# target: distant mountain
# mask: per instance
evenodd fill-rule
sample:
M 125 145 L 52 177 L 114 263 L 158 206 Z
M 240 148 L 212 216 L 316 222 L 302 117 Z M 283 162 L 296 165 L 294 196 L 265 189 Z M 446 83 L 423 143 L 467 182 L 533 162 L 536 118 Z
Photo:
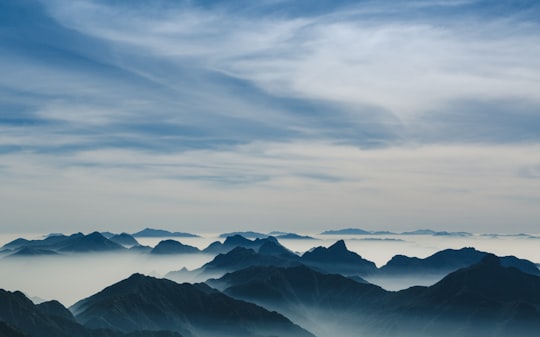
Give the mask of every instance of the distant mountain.
M 25 247 L 31 247 L 47 249 L 54 250 L 61 248 L 64 244 L 70 240 L 73 240 L 85 236 L 81 233 L 76 233 L 69 236 L 63 235 L 62 234 L 58 235 L 49 236 L 43 239 L 39 240 L 28 240 L 23 238 L 19 238 L 12 241 L 4 245 L 2 248 L 16 250 Z
M 170 332 L 144 331 L 138 331 L 134 334 L 127 334 L 109 329 L 89 329 L 78 323 L 69 310 L 64 307 L 57 301 L 51 301 L 36 305 L 20 292 L 11 292 L 0 289 L 0 336 L 5 337 L 118 337 L 183 337 L 179 334 Z
M 469 247 L 457 250 L 453 249 L 448 249 L 440 251 L 424 259 L 399 255 L 394 256 L 387 264 L 380 268 L 378 275 L 391 275 L 432 274 L 437 274 L 443 276 L 458 269 L 470 266 L 481 261 L 488 253 Z M 540 271 L 535 264 L 527 260 L 519 259 L 513 256 L 508 256 L 500 258 L 502 265 L 515 267 L 526 273 L 539 275 Z
M 9 258 L 14 257 L 27 257 L 46 256 L 55 256 L 60 255 L 56 252 L 51 250 L 32 247 L 23 247 L 15 252 L 15 253 L 8 255 Z
M 354 252 L 348 250 L 343 240 L 339 240 L 331 246 L 327 248 L 323 247 L 318 247 L 303 254 L 301 258 L 302 263 L 315 268 L 319 270 L 323 270 L 329 273 L 335 273 L 345 275 L 369 275 L 377 272 L 377 268 L 374 263 L 361 257 L 361 256 Z
M 107 231 L 104 232 L 100 232 L 102 235 L 108 239 L 109 239 L 114 236 L 117 235 L 119 235 L 114 233 Z
M 276 235 L 276 238 L 281 239 L 302 240 L 319 240 L 310 236 L 306 236 L 293 233 L 284 233 L 286 234 L 282 234 Z
M 212 277 L 220 277 L 226 273 L 246 268 L 252 266 L 287 266 L 298 265 L 298 255 L 294 260 L 287 256 L 265 255 L 257 252 L 251 248 L 237 247 L 227 253 L 218 255 L 211 261 L 202 266 L 202 267 L 191 272 L 187 272 L 184 270 L 169 272 L 165 277 L 175 280 L 184 280 L 190 273 L 193 279 L 206 279 Z
M 74 252 L 78 253 L 83 252 L 102 252 L 119 251 L 124 250 L 124 247 L 106 238 L 100 232 L 94 232 L 87 235 L 80 233 L 76 233 L 69 236 L 63 235 L 59 235 L 49 236 L 41 240 L 27 240 L 23 238 L 17 239 L 3 246 L 3 248 L 19 251 L 26 247 L 27 249 L 22 252 L 25 254 L 46 253 L 46 251 L 61 252 Z
M 240 232 L 235 232 L 223 233 L 218 236 L 221 238 L 225 238 L 233 236 L 241 236 L 245 238 L 254 239 L 262 239 L 268 237 L 269 235 L 262 233 L 251 231 L 238 231 Z
M 126 233 L 123 233 L 114 235 L 108 237 L 108 239 L 114 242 L 127 248 L 128 248 L 139 245 L 138 241 L 131 235 Z
M 64 252 L 103 252 L 120 251 L 125 249 L 124 247 L 104 237 L 100 232 L 94 232 L 89 234 L 78 237 L 68 241 L 64 246 L 58 250 Z
M 466 232 L 454 232 L 440 231 L 436 231 L 429 229 L 418 229 L 418 230 L 403 232 L 402 231 L 401 235 L 423 235 L 444 236 L 458 236 L 463 237 L 470 236 L 473 234 Z
M 357 228 L 346 228 L 348 229 L 328 230 L 324 231 L 319 234 L 321 235 L 368 235 L 372 232 Z
M 158 229 L 146 228 L 138 232 L 132 234 L 132 236 L 136 238 L 143 237 L 151 237 L 155 238 L 168 237 L 199 237 L 198 235 L 189 233 L 179 232 L 172 232 L 164 230 Z
M 152 254 L 162 255 L 169 254 L 191 254 L 200 253 L 200 250 L 197 248 L 192 246 L 186 245 L 174 240 L 163 240 L 158 243 L 150 252 Z
M 248 239 L 242 235 L 236 234 L 227 237 L 223 243 L 216 241 L 212 243 L 206 248 L 202 251 L 211 254 L 215 254 L 226 253 L 237 247 L 241 247 L 254 249 L 255 251 L 259 251 L 260 247 L 269 242 L 274 244 L 280 246 L 283 251 L 289 251 L 281 245 L 275 237 L 271 237 L 257 238 L 253 240 Z
M 138 274 L 134 274 L 127 279 L 119 282 L 88 298 L 78 302 L 71 309 L 85 326 L 96 328 L 112 328 L 127 332 L 143 329 L 151 330 L 164 329 L 179 332 L 186 336 L 214 336 L 218 337 L 243 336 L 289 336 L 314 337 L 310 333 L 295 325 L 283 316 L 275 312 L 270 312 L 256 305 L 231 298 L 205 285 L 180 284 L 164 279 L 158 279 Z
M 286 248 L 280 245 L 275 238 L 271 237 L 264 239 L 248 240 L 240 236 L 234 236 L 229 238 L 235 245 L 255 245 L 255 249 L 238 246 L 229 252 L 217 255 L 213 260 L 207 263 L 200 268 L 191 272 L 183 270 L 168 273 L 166 277 L 176 280 L 184 280 L 191 273 L 191 279 L 218 277 L 224 274 L 253 266 L 268 266 L 289 267 L 303 264 L 323 273 L 342 274 L 348 276 L 356 276 L 369 275 L 377 271 L 375 264 L 348 250 L 342 240 L 327 248 L 323 247 L 318 247 L 299 256 L 291 252 Z M 264 243 L 257 248 L 260 243 Z

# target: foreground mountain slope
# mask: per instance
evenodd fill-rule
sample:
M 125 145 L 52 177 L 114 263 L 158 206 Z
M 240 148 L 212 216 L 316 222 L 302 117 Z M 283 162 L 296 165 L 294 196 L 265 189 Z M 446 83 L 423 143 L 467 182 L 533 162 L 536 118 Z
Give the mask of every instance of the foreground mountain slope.
M 529 336 L 540 329 L 540 277 L 525 273 L 515 268 L 502 266 L 499 258 L 493 255 L 487 255 L 479 263 L 452 273 L 431 287 L 414 287 L 398 292 L 389 292 L 373 285 L 359 283 L 339 275 L 322 274 L 303 266 L 289 268 L 271 267 L 254 267 L 228 274 L 218 280 L 207 281 L 233 297 L 252 301 L 268 308 L 284 313 L 321 337 L 326 336 L 353 336 L 357 335 L 399 337 L 463 336 L 467 337 L 486 336 L 508 337 L 519 336 Z
M 5 337 L 107 337 L 181 337 L 183 336 L 175 332 L 161 331 L 136 331 L 131 334 L 126 334 L 121 332 L 108 329 L 90 329 L 83 326 L 77 322 L 69 310 L 62 306 L 59 302 L 55 301 L 46 302 L 36 305 L 20 292 L 11 292 L 0 289 L 0 336 Z
M 127 332 L 144 329 L 152 330 L 159 329 L 178 331 L 185 335 L 202 336 L 312 336 L 310 333 L 295 325 L 282 315 L 269 311 L 250 303 L 233 299 L 205 285 L 180 284 L 164 279 L 157 279 L 139 274 L 135 274 L 127 279 L 117 283 L 92 296 L 77 303 L 71 308 L 78 320 L 88 327 L 99 328 L 112 328 Z
M 431 287 L 415 287 L 396 293 L 392 303 L 383 321 L 395 328 L 395 332 L 421 333 L 425 335 L 452 336 L 529 336 L 540 329 L 540 277 L 524 273 L 516 268 L 501 266 L 501 259 L 489 253 L 478 264 L 453 272 Z

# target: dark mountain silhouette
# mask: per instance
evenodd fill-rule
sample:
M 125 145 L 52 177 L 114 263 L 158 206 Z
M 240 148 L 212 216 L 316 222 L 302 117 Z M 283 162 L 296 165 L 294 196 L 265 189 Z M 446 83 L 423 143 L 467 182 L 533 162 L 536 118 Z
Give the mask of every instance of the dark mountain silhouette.
M 268 235 L 267 234 L 251 231 L 238 231 L 240 232 L 235 232 L 223 233 L 218 236 L 221 238 L 226 238 L 232 236 L 241 236 L 245 238 L 254 239 L 262 239 L 268 237 Z
M 237 234 L 237 235 L 228 236 L 223 243 L 218 241 L 211 243 L 208 247 L 203 250 L 203 252 L 211 254 L 217 254 L 226 253 L 230 251 L 235 248 L 239 247 L 250 248 L 258 252 L 261 246 L 269 242 L 281 247 L 281 252 L 291 252 L 281 245 L 276 238 L 271 236 L 262 238 L 257 238 L 253 240 L 247 239 L 246 237 Z
M 108 237 L 108 239 L 120 245 L 124 246 L 128 248 L 139 245 L 138 241 L 131 235 L 126 233 L 123 233 L 114 235 Z
M 329 273 L 335 273 L 345 275 L 358 275 L 363 276 L 372 274 L 377 271 L 376 265 L 372 262 L 363 258 L 359 255 L 348 250 L 343 240 L 340 240 L 328 248 L 322 247 L 318 247 L 303 254 L 301 258 L 301 262 L 316 269 L 323 270 Z
M 59 235 L 50 236 L 41 240 L 28 240 L 21 238 L 13 241 L 5 245 L 4 248 L 15 250 L 20 250 L 24 248 L 30 248 L 27 250 L 23 251 L 23 254 L 30 254 L 40 252 L 48 251 L 65 252 L 107 252 L 124 250 L 124 247 L 106 238 L 100 232 L 94 232 L 87 235 L 80 233 L 76 233 L 69 236 Z
M 378 275 L 390 275 L 394 276 L 416 274 L 434 274 L 443 276 L 458 269 L 470 266 L 481 261 L 488 253 L 468 247 L 457 250 L 453 249 L 448 249 L 440 251 L 424 259 L 399 255 L 394 256 L 387 264 L 380 268 Z M 501 257 L 501 264 L 504 266 L 512 266 L 517 268 L 526 273 L 538 275 L 540 272 L 534 263 L 527 260 L 517 258 L 513 256 Z
M 396 233 L 388 231 L 369 231 L 357 228 L 348 228 L 344 229 L 332 230 L 327 230 L 320 233 L 320 235 L 395 235 Z
M 358 335 L 381 336 L 498 336 L 502 337 L 529 336 L 540 328 L 540 277 L 524 273 L 514 267 L 502 267 L 500 258 L 488 253 L 479 263 L 452 273 L 431 287 L 415 287 L 395 293 L 386 291 L 374 285 L 358 283 L 339 275 L 322 274 L 303 266 L 287 268 L 273 267 L 253 267 L 225 275 L 221 279 L 207 281 L 235 298 L 249 300 L 266 307 L 284 313 L 320 336 L 354 336 Z
M 64 307 L 57 301 L 51 301 L 36 305 L 20 292 L 11 292 L 0 289 L 0 336 L 5 337 L 71 337 L 75 336 L 80 337 L 182 337 L 180 334 L 171 332 L 138 331 L 132 335 L 109 329 L 88 329 L 77 322 L 69 310 Z
M 429 229 L 418 229 L 418 230 L 403 232 L 402 231 L 401 235 L 423 235 L 444 236 L 459 236 L 461 237 L 470 236 L 473 234 L 466 232 L 456 232 L 440 231 L 436 231 Z
M 155 238 L 168 237 L 198 237 L 200 236 L 194 234 L 181 232 L 171 232 L 166 230 L 147 228 L 144 229 L 138 232 L 132 234 L 132 236 L 136 238 L 141 237 L 151 237 Z
M 233 297 L 250 301 L 269 309 L 278 311 L 307 328 L 318 336 L 343 336 L 343 327 L 357 335 L 358 330 L 378 308 L 380 302 L 386 299 L 388 293 L 380 287 L 370 284 L 360 283 L 340 275 L 319 273 L 303 265 L 287 268 L 271 266 L 264 266 L 252 267 L 228 274 L 217 280 L 207 280 L 209 284 L 223 290 L 227 294 Z M 334 330 L 334 324 L 339 327 Z
M 260 254 L 249 248 L 238 247 L 225 254 L 219 254 L 211 261 L 207 263 L 200 268 L 190 272 L 184 269 L 168 273 L 165 277 L 175 280 L 195 279 L 202 280 L 212 277 L 219 277 L 228 272 L 239 270 L 252 266 L 287 266 L 298 265 L 298 256 L 294 259 L 287 258 L 287 255 L 281 256 Z M 275 247 L 271 248 L 272 252 Z
M 292 306 L 306 307 L 330 310 L 348 310 L 352 308 L 369 307 L 388 293 L 376 285 L 358 282 L 338 274 L 323 274 L 303 265 L 291 267 L 261 266 L 251 267 L 228 274 L 217 280 L 209 280 L 208 283 L 235 297 L 253 301 L 276 308 L 280 308 Z
M 162 255 L 169 254 L 191 254 L 200 253 L 200 250 L 197 248 L 192 246 L 186 245 L 174 240 L 163 240 L 158 243 L 150 252 L 152 254 Z
M 233 299 L 205 285 L 180 284 L 164 279 L 157 279 L 139 274 L 135 274 L 127 279 L 117 283 L 90 297 L 75 304 L 71 309 L 76 315 L 77 319 L 87 326 L 97 328 L 113 328 L 128 332 L 143 329 L 165 329 L 198 336 L 312 336 L 311 334 L 290 322 L 287 318 L 277 313 L 268 311 L 253 304 Z
M 25 335 L 17 329 L 11 326 L 5 322 L 0 321 L 0 336 L 5 337 L 27 337 L 27 335 Z
M 263 239 L 249 240 L 240 236 L 234 236 L 229 238 L 221 245 L 225 246 L 244 245 L 255 247 L 255 249 L 238 246 L 227 253 L 218 255 L 212 260 L 198 269 L 191 272 L 184 270 L 174 271 L 167 274 L 168 278 L 180 281 L 187 279 L 194 279 L 198 280 L 221 276 L 226 273 L 236 271 L 253 266 L 268 266 L 289 267 L 304 264 L 320 272 L 325 273 L 343 274 L 349 276 L 369 275 L 377 270 L 373 262 L 363 259 L 357 254 L 348 250 L 341 239 L 329 248 L 318 247 L 300 257 L 279 244 L 276 238 L 270 237 Z
M 38 240 L 28 240 L 23 238 L 19 238 L 10 242 L 3 246 L 3 248 L 12 249 L 19 249 L 25 247 L 30 247 L 47 249 L 54 250 L 61 248 L 65 243 L 84 236 L 84 234 L 80 233 L 76 233 L 69 236 L 63 235 L 62 234 L 58 235 L 49 236 L 44 239 Z
M 310 236 L 306 236 L 293 233 L 285 233 L 283 234 L 276 235 L 276 238 L 280 239 L 284 239 L 303 240 L 319 240 Z
M 356 228 L 347 228 L 345 229 L 331 230 L 327 230 L 320 233 L 322 235 L 367 235 L 371 234 L 371 231 L 367 231 L 362 229 Z
M 415 287 L 396 293 L 393 303 L 394 309 L 388 313 L 384 319 L 399 323 L 396 329 L 403 333 L 421 330 L 424 335 L 451 336 L 530 336 L 532 332 L 540 330 L 540 277 L 524 273 L 515 268 L 501 266 L 501 259 L 491 254 L 486 254 L 480 262 L 472 266 L 453 272 L 431 287 Z
M 78 237 L 68 241 L 64 246 L 58 250 L 64 252 L 105 252 L 125 250 L 124 247 L 104 237 L 100 232 L 94 232 L 87 235 L 83 235 L 82 237 Z

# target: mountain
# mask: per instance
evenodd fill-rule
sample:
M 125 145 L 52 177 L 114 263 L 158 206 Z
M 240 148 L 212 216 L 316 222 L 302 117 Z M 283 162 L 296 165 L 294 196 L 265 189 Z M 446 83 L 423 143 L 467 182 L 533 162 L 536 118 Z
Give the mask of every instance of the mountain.
M 172 232 L 164 230 L 158 229 L 146 228 L 138 232 L 132 234 L 132 236 L 136 238 L 141 237 L 151 237 L 155 238 L 168 237 L 188 237 L 195 238 L 193 237 L 198 237 L 200 236 L 194 234 L 182 232 Z
M 87 235 L 83 235 L 82 237 L 78 237 L 68 241 L 64 246 L 58 250 L 64 252 L 75 252 L 79 253 L 86 252 L 103 252 L 120 251 L 125 249 L 124 247 L 104 237 L 100 232 L 94 232 Z
M 486 254 L 480 262 L 472 266 L 453 272 L 431 287 L 415 287 L 396 293 L 394 301 L 394 308 L 387 316 L 388 322 L 399 322 L 396 329 L 404 334 L 423 331 L 423 335 L 452 336 L 529 336 L 540 329 L 540 277 L 524 273 L 515 268 L 502 266 L 501 259 L 491 254 Z
M 305 266 L 301 265 L 293 267 L 257 266 L 230 273 L 217 280 L 210 280 L 206 282 L 233 297 L 253 302 L 271 310 L 275 310 L 284 314 L 316 334 L 318 336 L 324 336 L 329 324 L 334 321 L 340 321 L 344 318 L 354 315 L 350 320 L 356 322 L 361 320 L 360 313 L 373 311 L 381 300 L 387 296 L 387 292 L 381 288 L 372 284 L 360 283 L 340 275 L 319 273 Z M 329 335 L 340 335 L 337 331 Z
M 354 228 L 346 228 L 348 229 L 328 230 L 324 231 L 319 234 L 322 235 L 370 235 L 371 233 L 370 231 L 362 230 L 364 229 Z
M 240 232 L 235 232 L 223 233 L 218 236 L 221 238 L 225 238 L 233 236 L 241 236 L 245 238 L 254 239 L 262 239 L 268 237 L 269 235 L 262 233 L 251 231 L 238 231 Z
M 207 283 L 220 289 L 234 297 L 269 304 L 278 307 L 294 305 L 324 308 L 331 310 L 348 310 L 352 307 L 364 306 L 369 307 L 382 296 L 386 295 L 386 291 L 375 285 L 359 282 L 337 274 L 327 274 L 318 272 L 304 265 L 292 266 L 294 267 L 254 266 L 227 274 L 217 280 L 209 280 Z
M 149 253 L 158 255 L 173 254 L 191 254 L 200 253 L 200 250 L 197 248 L 192 246 L 186 245 L 174 240 L 163 240 L 158 243 Z
M 97 328 L 114 328 L 126 332 L 144 329 L 150 330 L 163 329 L 179 332 L 186 336 L 254 336 L 313 336 L 278 313 L 268 311 L 254 304 L 231 298 L 203 284 L 195 285 L 186 283 L 180 284 L 164 279 L 157 279 L 139 274 L 135 274 L 130 277 L 113 285 L 90 297 L 76 303 L 71 309 L 85 326 Z
M 194 279 L 206 279 L 212 277 L 219 277 L 226 273 L 246 268 L 252 266 L 287 266 L 298 265 L 298 255 L 295 259 L 291 259 L 287 256 L 265 255 L 257 252 L 250 248 L 237 247 L 227 253 L 218 255 L 211 261 L 202 266 L 202 267 L 191 272 L 184 270 L 174 271 L 167 274 L 166 277 L 175 280 Z
M 291 252 L 281 245 L 275 237 L 270 236 L 262 238 L 258 238 L 251 240 L 239 234 L 234 234 L 236 235 L 227 236 L 224 242 L 216 241 L 212 243 L 206 248 L 202 251 L 211 254 L 215 254 L 226 253 L 237 247 L 241 247 L 254 249 L 255 251 L 259 251 L 260 247 L 264 245 L 269 242 L 282 247 L 282 251 L 286 251 Z
M 458 236 L 463 237 L 470 236 L 473 234 L 466 232 L 456 232 L 440 231 L 436 231 L 429 229 L 420 229 L 406 232 L 402 232 L 401 235 L 423 235 L 444 236 Z
M 356 276 L 369 275 L 377 271 L 375 264 L 348 250 L 342 240 L 327 248 L 319 246 L 310 252 L 306 252 L 301 257 L 291 252 L 283 246 L 273 237 L 251 241 L 240 236 L 234 236 L 228 238 L 222 246 L 225 247 L 237 245 L 255 246 L 255 249 L 239 246 L 226 253 L 217 255 L 213 260 L 207 263 L 200 268 L 191 272 L 183 270 L 170 272 L 166 277 L 176 280 L 195 279 L 215 277 L 219 277 L 226 273 L 235 271 L 253 266 L 268 266 L 289 267 L 303 264 L 324 273 L 343 274 L 347 276 Z
M 138 241 L 131 235 L 126 233 L 122 233 L 120 234 L 116 234 L 109 237 L 108 237 L 104 235 L 106 237 L 113 242 L 114 242 L 127 248 L 128 248 L 139 245 Z
M 292 318 L 321 337 L 332 336 L 417 336 L 421 337 L 442 336 L 495 336 L 499 337 L 530 336 L 540 329 L 540 277 L 524 273 L 515 268 L 502 266 L 500 258 L 488 253 L 480 262 L 452 273 L 431 287 L 414 287 L 398 292 L 389 292 L 370 284 L 359 283 L 339 275 L 322 274 L 303 266 L 287 268 L 273 267 L 252 267 L 225 275 L 220 279 L 206 281 L 211 285 L 236 298 L 252 301 L 269 309 L 281 312 Z
M 2 248 L 15 250 L 20 249 L 24 247 L 30 247 L 47 249 L 54 250 L 61 248 L 63 244 L 70 241 L 85 236 L 81 233 L 76 233 L 69 236 L 63 235 L 52 235 L 40 240 L 28 240 L 23 238 L 19 238 L 12 241 L 4 245 Z
M 5 337 L 27 337 L 27 335 L 25 335 L 17 329 L 11 326 L 4 322 L 0 321 L 0 336 Z
M 423 259 L 414 257 L 409 257 L 401 255 L 394 256 L 387 264 L 380 268 L 378 275 L 405 275 L 418 274 L 416 275 L 428 274 L 445 275 L 458 269 L 470 266 L 481 261 L 488 253 L 474 249 L 475 248 L 468 247 L 457 250 L 453 249 L 443 250 Z M 501 257 L 501 262 L 503 266 L 512 266 L 517 268 L 524 272 L 537 275 L 540 274 L 540 271 L 535 264 L 527 260 L 520 259 L 513 256 Z
M 76 233 L 69 236 L 63 235 L 57 235 L 49 236 L 44 239 L 38 240 L 28 240 L 21 238 L 14 240 L 3 246 L 3 248 L 19 251 L 24 248 L 29 248 L 22 253 L 24 254 L 36 253 L 45 251 L 62 252 L 100 252 L 119 251 L 124 249 L 124 247 L 108 239 L 98 232 L 94 232 L 87 235 L 80 233 Z
M 361 275 L 359 276 L 369 275 L 377 272 L 377 268 L 375 264 L 368 260 L 364 259 L 356 253 L 348 250 L 343 240 L 339 240 L 331 246 L 327 248 L 323 247 L 318 247 L 303 254 L 301 258 L 301 262 L 307 265 L 330 273 L 334 273 L 346 275 Z
M 357 228 L 345 228 L 347 229 L 329 230 L 325 231 L 319 234 L 322 235 L 395 235 L 396 233 L 388 231 L 369 231 Z
M 51 250 L 32 247 L 23 247 L 14 253 L 7 256 L 10 258 L 15 257 L 29 257 L 34 256 L 32 257 L 41 256 L 56 256 L 60 255 L 56 252 Z
M 5 337 L 71 337 L 75 336 L 80 337 L 183 337 L 177 333 L 170 332 L 144 331 L 138 331 L 132 335 L 109 329 L 90 329 L 85 327 L 78 323 L 69 310 L 64 307 L 57 301 L 51 301 L 36 305 L 20 292 L 11 292 L 0 289 L 0 336 Z
M 310 236 L 306 236 L 293 233 L 286 233 L 282 234 L 276 235 L 276 238 L 280 239 L 299 240 L 317 240 L 317 239 Z

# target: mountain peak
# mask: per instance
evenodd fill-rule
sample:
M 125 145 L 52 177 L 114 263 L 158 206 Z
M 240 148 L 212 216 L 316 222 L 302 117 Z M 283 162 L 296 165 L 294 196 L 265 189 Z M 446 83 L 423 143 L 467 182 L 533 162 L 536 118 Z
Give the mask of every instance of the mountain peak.
M 344 240 L 338 240 L 332 245 L 328 248 L 328 250 L 335 251 L 347 251 L 347 248 L 345 243 Z

